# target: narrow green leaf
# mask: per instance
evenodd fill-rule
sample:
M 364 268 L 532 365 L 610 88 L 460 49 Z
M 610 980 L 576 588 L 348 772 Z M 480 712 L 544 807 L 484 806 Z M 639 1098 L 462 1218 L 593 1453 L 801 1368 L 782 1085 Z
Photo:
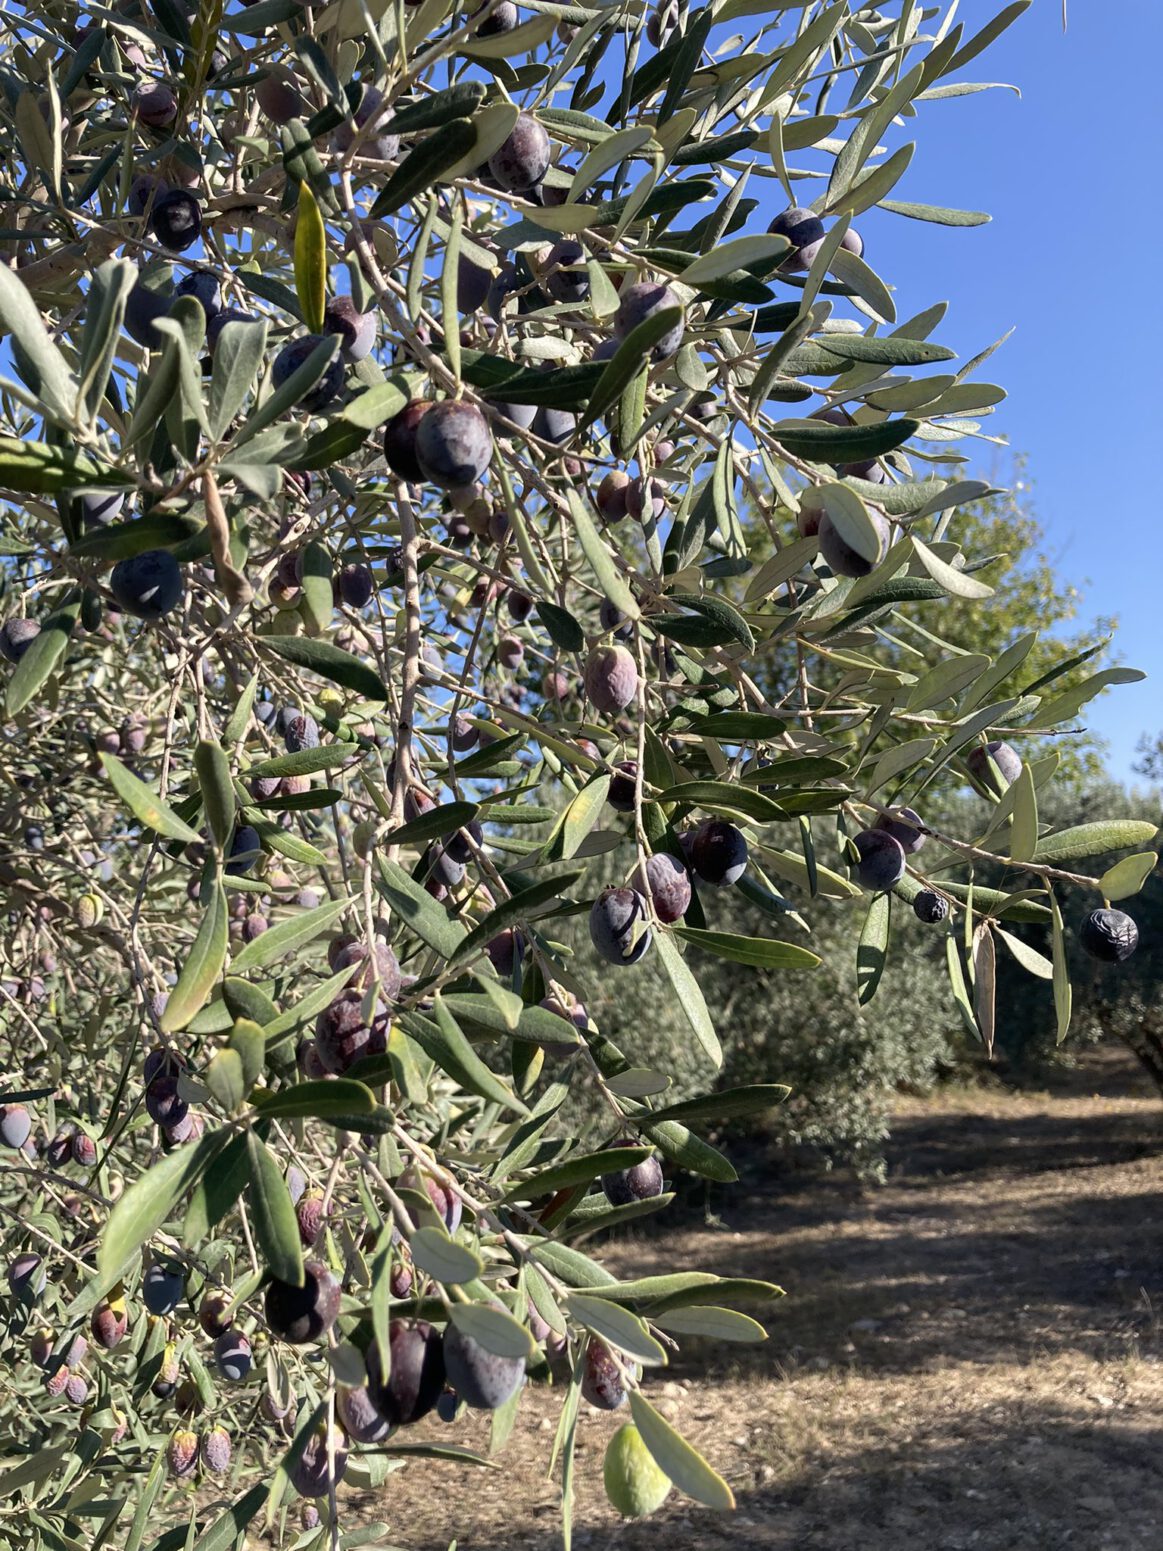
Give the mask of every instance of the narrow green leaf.
M 224 1510 L 195 1542 L 192 1551 L 229 1551 L 239 1544 L 245 1530 L 263 1506 L 268 1494 L 268 1486 L 265 1481 L 253 1487 L 235 1502 Z
M 185 513 L 157 512 L 128 521 L 94 529 L 79 536 L 70 543 L 70 552 L 75 556 L 95 557 L 109 563 L 156 548 L 173 548 L 197 537 L 206 530 L 201 519 Z
M 577 883 L 584 869 L 574 870 L 526 887 L 494 907 L 464 939 L 454 957 L 455 961 L 463 960 L 484 949 L 490 941 L 502 931 L 542 912 L 542 908 L 556 901 Z
M 696 1278 L 691 1273 L 685 1278 L 691 1285 L 651 1301 L 651 1317 L 678 1308 L 698 1307 L 726 1303 L 769 1304 L 784 1296 L 784 1290 L 775 1284 L 755 1279 L 710 1277 Z
M 583 431 L 616 403 L 642 370 L 655 344 L 682 320 L 682 308 L 669 308 L 661 310 L 634 327 L 621 342 L 612 358 L 607 362 L 590 395 L 586 412 L 579 429 Z
M 996 947 L 991 923 L 983 920 L 974 930 L 972 954 L 974 1011 L 988 1055 L 993 1051 L 996 1023 Z
M 462 926 L 450 918 L 442 907 L 400 866 L 377 856 L 383 891 L 396 914 L 424 943 L 444 959 L 449 960 L 458 952 L 466 935 Z
M 401 1458 L 423 1458 L 459 1464 L 466 1464 L 493 1469 L 500 1468 L 498 1463 L 464 1448 L 448 1445 L 415 1443 L 411 1444 L 392 1442 L 382 1447 L 382 1453 L 387 1457 L 397 1456 Z
M 586 189 L 599 181 L 604 174 L 635 153 L 643 151 L 653 139 L 650 126 L 643 125 L 610 132 L 587 152 L 574 175 L 564 202 L 577 202 Z
M 327 266 L 326 234 L 322 215 L 309 184 L 300 181 L 295 230 L 293 262 L 296 291 L 304 321 L 312 334 L 322 333 L 325 307 Z
M 369 215 L 373 220 L 392 214 L 438 183 L 455 164 L 472 154 L 477 143 L 477 131 L 472 121 L 456 117 L 443 126 L 439 133 L 429 135 L 410 151 L 392 174 L 372 205 Z
M 410 1236 L 409 1245 L 415 1265 L 444 1285 L 457 1285 L 471 1282 L 480 1276 L 484 1268 L 483 1261 L 464 1246 L 450 1239 L 446 1233 L 435 1227 L 420 1227 Z
M 656 129 L 667 121 L 681 105 L 688 86 L 702 58 L 704 48 L 715 17 L 711 7 L 706 7 L 686 19 L 684 30 L 677 42 L 677 48 L 665 79 L 665 91 L 655 119 Z
M 1 265 L 0 274 L 0 325 L 7 336 L 21 375 L 30 389 L 40 397 L 52 417 L 65 427 L 73 422 L 77 407 L 78 387 L 64 357 L 52 339 L 37 303 L 19 275 L 6 265 Z
M 279 853 L 294 861 L 305 863 L 323 868 L 327 867 L 328 859 L 324 853 L 291 830 L 285 830 L 275 823 L 263 818 L 259 810 L 247 806 L 243 811 L 243 817 L 258 833 L 262 849 Z
M 905 443 L 919 428 L 919 422 L 911 419 L 896 419 L 869 425 L 833 426 L 811 420 L 789 420 L 778 422 L 772 427 L 772 435 L 789 454 L 816 462 L 835 464 L 862 461 L 884 455 Z
M 179 1148 L 150 1165 L 116 1202 L 100 1239 L 97 1255 L 98 1278 L 115 1278 L 125 1267 L 130 1259 L 167 1219 L 184 1193 L 193 1186 L 228 1141 L 229 1133 L 223 1129 L 205 1133 L 194 1145 Z
M 1038 978 L 1045 979 L 1053 979 L 1053 964 L 1050 960 L 1019 938 L 996 925 L 992 929 L 1004 942 L 1018 963 L 1031 974 Z
M 254 1101 L 255 1114 L 264 1118 L 293 1118 L 299 1116 L 328 1119 L 338 1115 L 360 1116 L 373 1113 L 377 1107 L 374 1093 L 362 1083 L 349 1078 L 332 1078 L 302 1082 L 275 1092 L 261 1094 Z
M 342 421 L 365 431 L 371 431 L 395 416 L 407 403 L 411 397 L 415 383 L 403 373 L 385 382 L 380 383 L 357 395 L 341 411 Z
M 242 1067 L 245 1089 L 248 1093 L 262 1074 L 265 1063 L 265 1038 L 262 1025 L 258 1019 L 238 1016 L 230 1035 L 228 1048 L 238 1054 Z M 233 986 L 247 985 L 248 991 L 258 990 L 241 981 L 232 981 Z M 224 994 L 227 985 L 224 981 Z M 255 1010 L 266 1011 L 262 1008 Z
M 837 198 L 828 213 L 858 215 L 876 205 L 891 192 L 907 170 L 912 160 L 916 147 L 913 141 L 898 149 L 885 161 L 870 171 Z
M 489 1069 L 472 1048 L 449 1009 L 443 997 L 438 995 L 434 1003 L 435 1026 L 428 1020 L 404 1018 L 404 1027 L 447 1074 L 471 1092 L 519 1113 L 527 1113 L 527 1108 L 506 1085 Z M 423 1031 L 417 1027 L 422 1021 L 424 1025 Z
M 222 1049 L 215 1054 L 206 1071 L 205 1080 L 208 1088 L 220 1107 L 229 1114 L 233 1114 L 243 1103 L 247 1090 L 240 1056 L 236 1050 Z
M 198 778 L 204 812 L 215 842 L 223 849 L 227 846 L 234 831 L 235 811 L 235 796 L 229 762 L 223 748 L 217 743 L 202 739 L 195 748 L 194 763 Z
M 0 486 L 23 493 L 52 494 L 92 487 L 119 489 L 132 485 L 130 478 L 112 466 L 98 461 L 69 446 L 53 446 L 40 442 L 0 435 Z
M 661 1415 L 636 1388 L 629 1396 L 632 1415 L 643 1441 L 659 1467 L 684 1494 L 713 1509 L 723 1511 L 733 1509 L 736 1502 L 729 1486 L 702 1457 Z
M 644 1116 L 637 1116 L 634 1122 L 643 1135 L 653 1142 L 667 1160 L 691 1172 L 720 1183 L 734 1183 L 738 1177 L 734 1168 L 720 1152 L 697 1136 L 680 1122 L 669 1120 L 654 1121 Z
M 861 932 L 857 952 L 857 974 L 858 1000 L 861 1006 L 868 1005 L 876 994 L 885 966 L 890 935 L 891 897 L 887 892 L 872 897 Z
M 1142 681 L 1146 676 L 1141 670 L 1126 668 L 1112 668 L 1093 675 L 1060 696 L 1041 705 L 1027 724 L 1029 728 L 1034 729 L 1054 727 L 1073 718 L 1083 706 L 1109 687 Z
M 600 1265 L 572 1247 L 542 1238 L 525 1241 L 532 1259 L 568 1286 L 590 1290 L 599 1287 L 616 1287 L 616 1279 Z
M 642 1162 L 651 1155 L 650 1147 L 614 1147 L 591 1153 L 580 1154 L 550 1166 L 509 1187 L 505 1199 L 533 1201 L 569 1186 L 590 1183 L 601 1175 L 624 1170 Z
M 250 1187 L 248 1202 L 259 1248 L 273 1277 L 297 1287 L 304 1285 L 304 1269 L 301 1243 L 296 1214 L 283 1173 L 263 1141 L 251 1130 L 247 1134 Z
M 944 561 L 914 534 L 909 534 L 909 541 L 916 556 L 928 574 L 952 596 L 976 600 L 993 596 L 994 589 Z
M 535 604 L 535 611 L 553 642 L 564 651 L 579 652 L 584 648 L 585 640 L 584 632 L 572 614 L 548 601 L 540 600 Z
M 671 929 L 678 936 L 705 951 L 733 961 L 761 968 L 815 968 L 821 962 L 820 958 L 809 950 L 794 944 L 774 940 L 680 926 Z
M 598 531 L 575 484 L 571 482 L 566 493 L 576 534 L 597 581 L 607 599 L 628 619 L 637 620 L 640 614 L 639 606 L 629 587 L 616 567 L 606 543 Z
M 706 282 L 720 279 L 737 271 L 760 265 L 764 266 L 764 272 L 769 272 L 769 266 L 786 255 L 791 246 L 786 237 L 773 235 L 749 235 L 732 239 L 699 256 L 684 268 L 677 278 L 684 284 L 697 289 Z
M 759 1322 L 737 1311 L 712 1305 L 705 1305 L 687 1309 L 677 1309 L 658 1315 L 652 1315 L 652 1320 L 662 1328 L 674 1334 L 689 1335 L 722 1342 L 743 1343 L 760 1343 L 768 1339 L 768 1333 Z
M 259 673 L 256 669 L 238 697 L 224 728 L 223 743 L 228 747 L 243 740 L 248 729 L 256 698 L 259 680 Z
M 225 894 L 221 882 L 216 880 L 210 892 L 210 898 L 194 941 L 175 986 L 171 992 L 161 1018 L 163 1032 L 171 1033 L 183 1029 L 208 999 L 226 961 L 229 917 Z
M 954 1000 L 969 1032 L 979 1038 L 979 1031 L 976 1018 L 969 998 L 964 971 L 956 938 L 951 931 L 945 938 L 946 968 Z
M 938 664 L 921 677 L 908 696 L 907 709 L 913 711 L 937 708 L 974 683 L 989 666 L 990 659 L 983 654 L 961 653 Z
M 903 367 L 947 361 L 955 358 L 954 350 L 926 341 L 917 341 L 894 335 L 883 337 L 854 334 L 831 334 L 822 336 L 815 342 L 819 347 L 843 360 L 884 366 Z
M 691 730 L 703 736 L 711 737 L 722 743 L 747 743 L 764 741 L 776 737 L 785 730 L 786 724 L 783 718 L 763 713 L 722 711 L 696 718 L 691 724 Z
M 234 1206 L 246 1186 L 249 1175 L 246 1134 L 237 1132 L 211 1162 L 192 1190 L 181 1233 L 181 1241 L 188 1249 L 198 1246 Z
M 244 771 L 247 779 L 282 776 L 312 774 L 336 768 L 360 757 L 361 751 L 352 744 L 337 742 L 276 756 L 258 762 Z
M 114 755 L 101 752 L 100 759 L 115 790 L 141 823 L 159 835 L 187 843 L 199 843 L 202 837 L 180 819 L 176 813 L 144 782 L 136 776 Z
M 742 813 L 763 824 L 786 818 L 784 810 L 772 799 L 751 788 L 710 780 L 693 780 L 670 787 L 656 795 L 659 803 L 698 807 L 721 813 Z
M 80 412 L 92 423 L 95 419 L 107 389 L 123 323 L 127 299 L 137 277 L 136 267 L 127 259 L 109 259 L 93 272 L 85 310 L 85 326 L 81 349 L 79 401 Z M 91 44 L 94 34 L 101 37 L 101 29 L 94 29 L 82 47 Z
M 580 400 L 587 400 L 606 368 L 601 364 L 589 362 L 546 369 L 522 369 L 498 358 L 466 349 L 462 355 L 465 380 L 483 390 L 486 398 L 519 404 L 576 409 Z
M 168 1470 L 165 1446 L 159 1450 L 147 1476 L 136 1502 L 133 1516 L 123 1551 L 139 1551 L 158 1495 L 167 1478 Z
M 385 843 L 395 846 L 411 846 L 437 838 L 450 836 L 471 822 L 481 812 L 479 804 L 464 801 L 445 804 L 422 814 L 385 835 Z
M 1016 862 L 1025 862 L 1033 860 L 1038 844 L 1038 822 L 1037 801 L 1032 770 L 1028 763 L 1023 762 L 1019 775 L 1012 787 L 1012 814 L 1009 852 L 1011 859 Z
M 312 637 L 263 635 L 257 638 L 262 644 L 284 659 L 309 670 L 352 691 L 367 700 L 387 702 L 387 691 L 378 674 L 364 662 L 328 641 Z
M 534 1355 L 536 1348 L 529 1331 L 505 1309 L 482 1303 L 453 1303 L 450 1309 L 450 1322 L 488 1351 L 505 1358 L 524 1359 Z
M 925 760 L 937 745 L 938 740 L 934 738 L 923 738 L 905 742 L 887 750 L 877 761 L 866 789 L 866 794 L 869 798 L 897 776 L 915 768 Z
M 665 1349 L 648 1332 L 642 1320 L 619 1304 L 610 1300 L 589 1296 L 583 1293 L 570 1293 L 566 1300 L 566 1310 L 572 1318 L 613 1347 L 645 1366 L 662 1366 L 667 1362 Z
M 484 101 L 487 89 L 482 81 L 463 81 L 400 108 L 386 125 L 383 132 L 392 135 L 411 135 L 425 129 L 441 128 L 454 119 L 469 118 Z
M 597 776 L 580 789 L 569 805 L 563 817 L 561 849 L 562 858 L 567 860 L 573 858 L 602 815 L 612 777 L 604 773 Z
M 301 399 L 320 381 L 340 347 L 339 335 L 328 335 L 323 337 L 310 354 L 250 415 L 236 432 L 224 454 L 224 466 L 245 463 L 247 457 L 240 450 L 281 416 L 296 407 Z
M 946 75 L 954 73 L 981 53 L 1030 7 L 1031 0 L 1014 0 L 1006 6 L 952 55 L 942 73 Z
M 1126 857 L 1104 872 L 1100 880 L 1101 891 L 1106 901 L 1113 902 L 1133 896 L 1139 892 L 1158 863 L 1158 855 L 1153 850 Z
M 970 227 L 987 224 L 993 219 L 988 213 L 920 203 L 890 200 L 881 200 L 878 205 L 880 209 L 916 220 L 949 226 Z
M 710 1119 L 719 1121 L 744 1117 L 766 1112 L 785 1100 L 792 1090 L 784 1084 L 757 1084 L 722 1090 L 680 1102 L 652 1111 L 651 1117 L 654 1123 L 672 1120 Z M 625 1092 L 614 1079 L 607 1084 L 616 1092 Z M 659 1074 L 652 1074 L 656 1080 Z
M 351 975 L 351 968 L 344 968 L 313 986 L 312 990 L 263 1026 L 268 1048 L 280 1044 L 287 1035 L 296 1031 L 314 1019 L 319 1012 L 333 1001 Z
M 1044 837 L 1037 844 L 1035 859 L 1040 864 L 1058 865 L 1119 850 L 1147 845 L 1155 839 L 1159 827 L 1150 821 L 1134 820 L 1102 820 L 1072 827 Z
M 1065 948 L 1065 937 L 1061 912 L 1057 899 L 1052 890 L 1048 890 L 1052 929 L 1053 991 L 1057 1022 L 1057 1043 L 1061 1044 L 1069 1030 L 1072 1008 L 1072 992 Z
M 295 915 L 273 926 L 240 950 L 231 962 L 231 973 L 242 974 L 249 969 L 260 969 L 299 951 L 339 919 L 350 903 L 345 896 L 339 900 L 329 900 L 308 910 L 296 910 Z
M 79 594 L 54 610 L 44 621 L 40 631 L 13 670 L 6 693 L 6 709 L 9 716 L 16 715 L 32 701 L 48 679 L 56 672 L 62 661 L 81 610 L 81 598 Z
M 724 598 L 675 593 L 671 595 L 671 602 L 694 611 L 710 622 L 714 622 L 724 633 L 725 642 L 736 642 L 750 652 L 755 649 L 755 637 L 746 620 L 736 607 Z M 657 617 L 652 622 L 658 624 Z
M 38 1485 L 55 1472 L 65 1458 L 74 1452 L 76 1445 L 71 1441 L 65 1444 L 49 1448 L 39 1447 L 35 1451 L 19 1460 L 11 1456 L 4 1458 L 2 1465 L 2 1479 L 5 1496 L 10 1496 L 30 1485 Z M 37 1536 L 41 1544 L 49 1544 Z
M 461 197 L 455 197 L 442 263 L 440 283 L 441 311 L 445 348 L 452 373 L 458 387 L 461 379 L 461 358 L 460 321 L 458 308 L 459 268 L 464 220 L 464 205 Z
M 818 330 L 827 315 L 830 304 L 824 303 L 792 318 L 776 342 L 766 351 L 749 389 L 749 403 L 756 410 L 773 391 L 773 386 L 783 373 L 784 366 L 809 336 Z
M 805 494 L 805 505 L 809 493 L 811 509 L 826 513 L 845 543 L 875 567 L 885 558 L 882 547 L 883 542 L 881 534 L 860 497 L 851 487 L 839 481 L 827 481 Z
M 662 930 L 657 933 L 655 939 L 662 962 L 675 993 L 679 1008 L 705 1054 L 717 1070 L 723 1065 L 722 1049 L 714 1028 L 714 1024 L 697 980 L 669 932 Z
M 501 1037 L 511 1034 L 516 1037 L 536 1043 L 550 1044 L 555 1043 L 568 1044 L 580 1041 L 580 1034 L 573 1026 L 555 1014 L 537 1006 L 523 1006 L 515 1028 L 510 1025 L 492 999 L 486 996 L 449 993 L 443 996 L 447 1006 L 460 1023 L 472 1029 L 480 1029 Z
M 221 328 L 215 341 L 209 395 L 209 421 L 211 438 L 216 442 L 224 439 L 234 418 L 240 411 L 257 378 L 265 357 L 269 323 L 266 318 L 229 321 Z

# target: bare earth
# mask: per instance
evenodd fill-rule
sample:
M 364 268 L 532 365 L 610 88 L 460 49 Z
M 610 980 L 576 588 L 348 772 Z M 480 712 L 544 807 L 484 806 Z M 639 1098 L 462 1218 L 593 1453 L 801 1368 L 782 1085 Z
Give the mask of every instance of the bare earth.
M 648 1393 L 733 1485 L 739 1511 L 721 1518 L 674 1496 L 652 1521 L 624 1527 L 605 1502 L 600 1475 L 605 1440 L 623 1418 L 582 1408 L 575 1543 L 589 1551 L 744 1551 L 1061 1551 L 1161 1551 L 1163 1535 L 1163 1109 L 1113 1052 L 1046 1093 L 1017 1095 L 995 1088 L 899 1105 L 886 1187 L 864 1191 L 837 1176 L 808 1179 L 771 1173 L 759 1157 L 744 1162 L 743 1184 L 719 1198 L 723 1225 L 693 1227 L 619 1248 L 607 1262 L 642 1272 L 682 1266 L 770 1278 L 787 1289 L 764 1346 L 690 1350 Z M 444 1551 L 457 1536 L 459 1551 L 553 1551 L 560 1543 L 557 1490 L 545 1477 L 560 1396 L 531 1390 L 496 1472 L 442 1465 L 402 1470 L 359 1505 L 361 1519 L 388 1521 L 393 1543 L 420 1551 Z M 476 1422 L 456 1428 L 455 1442 L 484 1448 L 487 1430 Z M 433 1422 L 424 1432 L 452 1442 L 452 1431 Z

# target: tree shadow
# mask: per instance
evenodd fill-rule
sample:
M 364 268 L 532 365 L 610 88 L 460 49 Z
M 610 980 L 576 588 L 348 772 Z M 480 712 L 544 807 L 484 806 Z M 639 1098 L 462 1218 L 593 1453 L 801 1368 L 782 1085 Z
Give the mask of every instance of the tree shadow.
M 760 1372 L 821 1361 L 903 1372 L 925 1367 L 949 1352 L 981 1365 L 1069 1349 L 1104 1358 L 1157 1339 L 1155 1309 L 1163 1298 L 1163 1175 L 1154 1166 L 1162 1141 L 1143 1134 L 1143 1111 L 1096 1108 L 1090 1114 L 930 1114 L 900 1123 L 891 1142 L 888 1184 L 867 1191 L 836 1179 L 774 1180 L 757 1193 L 755 1168 L 743 1168 L 744 1185 L 723 1197 L 723 1225 L 718 1232 L 703 1227 L 613 1250 L 627 1275 L 689 1263 L 712 1266 L 719 1274 L 773 1280 L 790 1295 L 768 1312 L 769 1343 L 751 1347 L 685 1341 L 674 1371 Z
M 756 1439 L 732 1461 L 737 1511 L 718 1516 L 673 1493 L 662 1509 L 646 1521 L 618 1523 L 588 1482 L 574 1521 L 573 1544 L 585 1551 L 836 1551 L 1151 1551 L 1157 1551 L 1163 1527 L 1163 1472 L 1160 1468 L 1158 1427 L 1109 1412 L 1097 1421 L 1064 1406 L 1000 1407 L 987 1397 L 982 1405 L 935 1424 L 927 1416 L 919 1433 L 904 1421 L 891 1437 L 846 1433 L 838 1447 L 834 1438 L 791 1463 L 764 1460 L 763 1439 Z M 472 1532 L 474 1504 L 463 1501 L 458 1543 L 468 1551 L 559 1551 L 559 1509 L 547 1500 L 524 1512 L 520 1479 L 501 1485 L 511 1504 L 507 1528 L 498 1535 L 492 1510 L 481 1513 L 491 1526 L 482 1537 Z M 447 1537 L 399 1522 L 394 1528 L 417 1551 L 446 1551 Z M 594 1472 L 600 1451 L 596 1447 L 585 1471 Z
M 1064 1102 L 1000 1107 L 991 1099 L 968 1111 L 930 1109 L 897 1116 L 886 1185 L 868 1190 L 840 1177 L 770 1173 L 760 1149 L 738 1161 L 742 1183 L 716 1197 L 722 1220 L 681 1223 L 664 1235 L 644 1231 L 606 1243 L 601 1257 L 623 1276 L 636 1276 L 687 1265 L 776 1281 L 790 1294 L 765 1313 L 766 1344 L 729 1346 L 690 1340 L 650 1385 L 654 1398 L 677 1405 L 673 1420 L 732 1482 L 739 1510 L 720 1518 L 673 1494 L 659 1514 L 640 1524 L 621 1525 L 601 1497 L 601 1460 L 606 1438 L 623 1415 L 589 1419 L 579 1432 L 574 1546 L 584 1551 L 950 1551 L 1156 1551 L 1163 1543 L 1163 1402 L 1156 1309 L 1163 1300 L 1163 1174 L 1155 1108 L 1141 1103 Z M 400 1502 L 393 1534 L 416 1551 L 445 1551 L 454 1532 L 465 1551 L 556 1551 L 561 1544 L 556 1491 L 543 1477 L 559 1396 L 530 1395 L 534 1434 L 511 1442 L 498 1470 L 449 1481 L 457 1512 L 432 1499 Z

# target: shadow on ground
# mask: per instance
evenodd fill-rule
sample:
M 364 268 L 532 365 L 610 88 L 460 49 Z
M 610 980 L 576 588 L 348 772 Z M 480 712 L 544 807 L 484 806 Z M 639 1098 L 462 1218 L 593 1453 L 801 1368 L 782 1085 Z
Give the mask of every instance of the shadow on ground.
M 685 1507 L 673 1496 L 656 1517 L 633 1525 L 580 1523 L 573 1540 L 588 1551 L 828 1551 L 1134 1551 L 1157 1551 L 1163 1519 L 1163 1491 L 1156 1426 L 1093 1424 L 1046 1407 L 1008 1421 L 1001 1415 L 952 1419 L 947 1425 L 930 1427 L 923 1438 L 860 1439 L 854 1449 L 825 1450 L 800 1463 L 794 1479 L 739 1491 L 736 1513 L 720 1517 Z M 556 1508 L 546 1508 L 536 1529 L 523 1525 L 493 1539 L 467 1534 L 458 1542 L 463 1551 L 543 1551 L 560 1543 L 555 1530 Z M 443 1551 L 446 1543 L 423 1541 L 423 1551 Z M 976 1436 L 965 1437 L 966 1425 L 977 1427 Z
M 605 1247 L 601 1256 L 626 1275 L 683 1265 L 778 1281 L 789 1293 L 767 1321 L 771 1340 L 758 1347 L 688 1346 L 672 1367 L 649 1384 L 650 1397 L 733 1484 L 739 1511 L 720 1519 L 674 1496 L 655 1520 L 623 1527 L 603 1502 L 600 1458 L 620 1417 L 587 1412 L 578 1435 L 576 1545 L 588 1551 L 745 1551 L 1062 1551 L 1157 1551 L 1163 1544 L 1163 1376 L 1158 1309 L 1163 1306 L 1163 1130 L 1159 1105 L 1124 1090 L 1103 1098 L 1068 1091 L 1027 1097 L 995 1092 L 903 1105 L 894 1127 L 887 1184 L 867 1190 L 836 1177 L 807 1179 L 762 1171 L 762 1159 L 743 1165 L 743 1183 L 723 1201 L 723 1221 Z M 560 1545 L 558 1493 L 544 1476 L 560 1400 L 542 1390 L 531 1392 L 497 1472 L 448 1472 L 447 1487 L 412 1501 L 405 1475 L 392 1477 L 393 1538 L 417 1551 L 443 1551 L 457 1534 L 459 1551 L 551 1551 Z M 487 1439 L 478 1425 L 462 1442 L 481 1448 Z
M 1100 1358 L 1150 1336 L 1163 1296 L 1163 1138 L 1156 1108 L 1129 1099 L 1101 1108 L 1075 1100 L 1065 1114 L 1052 1108 L 1026 1113 L 918 1113 L 901 1117 L 889 1148 L 890 1176 L 885 1186 L 862 1190 L 844 1182 L 775 1180 L 771 1186 L 727 1203 L 725 1227 L 638 1246 L 665 1264 L 710 1262 L 723 1274 L 764 1277 L 779 1283 L 788 1295 L 769 1323 L 772 1341 L 765 1347 L 687 1353 L 677 1371 L 696 1372 L 711 1354 L 716 1369 L 771 1371 L 773 1363 L 856 1362 L 902 1371 L 929 1367 L 956 1352 L 959 1360 L 988 1364 L 1069 1349 Z

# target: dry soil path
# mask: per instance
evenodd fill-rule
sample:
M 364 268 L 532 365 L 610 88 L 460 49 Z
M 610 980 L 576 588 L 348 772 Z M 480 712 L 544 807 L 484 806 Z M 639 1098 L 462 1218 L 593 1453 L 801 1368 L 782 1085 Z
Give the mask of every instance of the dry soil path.
M 626 1268 L 687 1265 L 778 1280 L 788 1291 L 762 1348 L 703 1347 L 652 1386 L 651 1395 L 732 1482 L 740 1507 L 732 1517 L 713 1516 L 674 1497 L 654 1520 L 624 1528 L 603 1501 L 600 1464 L 607 1436 L 621 1419 L 583 1408 L 575 1544 L 586 1551 L 1057 1551 L 1161 1551 L 1163 1530 L 1163 1109 L 1109 1058 L 1051 1093 L 961 1092 L 944 1100 L 902 1103 L 894 1125 L 888 1184 L 864 1191 L 836 1176 L 808 1180 L 774 1173 L 755 1158 L 742 1184 L 717 1203 L 723 1219 L 617 1249 Z M 551 1393 L 532 1391 L 496 1473 L 441 1465 L 402 1470 L 361 1510 L 391 1524 L 391 1541 L 412 1551 L 480 1551 L 553 1551 L 559 1546 L 557 1493 L 544 1476 L 559 1402 Z M 470 1424 L 454 1441 L 483 1446 L 484 1429 Z

